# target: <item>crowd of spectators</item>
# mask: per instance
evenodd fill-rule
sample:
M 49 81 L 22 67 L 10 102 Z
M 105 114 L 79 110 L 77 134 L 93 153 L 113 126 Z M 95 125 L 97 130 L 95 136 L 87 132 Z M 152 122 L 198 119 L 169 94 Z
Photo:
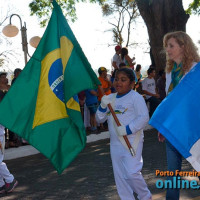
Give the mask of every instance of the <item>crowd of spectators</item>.
M 140 63 L 136 65 L 135 61 L 135 57 L 131 58 L 128 54 L 128 48 L 122 48 L 118 44 L 115 48 L 115 53 L 112 59 L 112 70 L 110 74 L 108 74 L 108 69 L 105 67 L 100 67 L 98 70 L 99 79 L 101 84 L 97 91 L 93 90 L 82 91 L 79 95 L 79 99 L 83 118 L 87 133 L 99 133 L 102 131 L 107 130 L 107 124 L 96 124 L 94 116 L 96 112 L 97 108 L 101 101 L 102 95 L 108 95 L 111 93 L 115 93 L 115 88 L 114 90 L 113 84 L 115 76 L 117 70 L 123 68 L 128 68 L 132 69 L 135 79 L 135 86 L 132 88 L 144 97 L 149 109 L 149 114 L 151 118 L 154 111 L 159 104 L 166 96 L 165 91 L 165 73 L 162 69 L 157 75 L 155 69 L 151 64 L 147 71 L 147 77 L 143 77 L 141 71 L 142 67 Z
M 17 78 L 20 74 L 22 70 L 20 68 L 16 68 L 14 71 L 14 75 L 12 81 L 11 80 L 11 85 L 9 85 L 7 76 L 7 72 L 0 72 L 0 96 L 2 97 L 7 93 L 14 83 Z M 19 146 L 27 144 L 27 142 L 25 141 L 20 137 L 16 134 L 6 128 L 5 129 L 5 139 L 6 137 L 5 144 L 5 148 L 14 147 L 19 147 Z
M 131 58 L 128 53 L 128 49 L 124 47 L 124 48 L 118 45 L 114 48 L 115 52 L 112 61 L 112 71 L 108 74 L 109 70 L 105 67 L 100 67 L 98 70 L 98 78 L 101 83 L 100 87 L 96 90 L 90 89 L 83 91 L 78 94 L 81 112 L 87 132 L 88 133 L 99 133 L 103 131 L 107 130 L 107 124 L 98 124 L 95 119 L 95 114 L 100 103 L 103 95 L 108 95 L 111 93 L 115 93 L 115 88 L 114 90 L 113 84 L 115 76 L 117 70 L 123 68 L 128 68 L 132 69 L 135 79 L 135 86 L 132 88 L 144 97 L 149 109 L 150 118 L 154 111 L 159 104 L 166 96 L 165 91 L 165 74 L 164 70 L 159 71 L 159 73 L 157 76 L 156 73 L 155 68 L 151 65 L 147 71 L 147 77 L 143 77 L 141 71 L 142 67 L 140 63 L 136 65 L 135 61 L 135 57 Z M 6 143 L 5 148 L 16 147 L 27 144 L 27 142 L 11 131 L 6 128 Z M 7 74 L 6 72 L 0 72 L 0 94 L 3 93 L 3 94 L 7 92 L 11 86 L 8 83 Z M 19 67 L 14 70 L 14 75 L 11 81 L 11 85 L 15 82 L 16 79 L 22 71 Z M 156 82 L 155 77 L 158 77 Z

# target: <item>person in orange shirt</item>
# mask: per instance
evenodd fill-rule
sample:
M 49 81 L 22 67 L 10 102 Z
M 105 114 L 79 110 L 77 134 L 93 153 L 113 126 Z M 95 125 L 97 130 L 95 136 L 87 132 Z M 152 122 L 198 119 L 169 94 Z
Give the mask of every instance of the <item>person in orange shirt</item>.
M 101 89 L 99 89 L 98 93 L 99 91 L 98 101 L 100 102 L 103 95 L 107 95 L 111 94 L 111 88 L 112 84 L 110 80 L 108 80 L 107 73 L 107 69 L 104 67 L 100 67 L 98 70 L 99 75 L 99 79 L 101 83 Z
M 98 98 L 99 104 L 101 103 L 101 99 L 104 95 L 108 95 L 111 94 L 111 88 L 112 84 L 110 80 L 108 78 L 107 73 L 107 69 L 104 67 L 100 67 L 98 70 L 99 75 L 99 79 L 101 83 L 101 84 L 98 89 Z M 102 123 L 100 123 L 100 131 L 102 131 L 106 130 L 105 125 Z

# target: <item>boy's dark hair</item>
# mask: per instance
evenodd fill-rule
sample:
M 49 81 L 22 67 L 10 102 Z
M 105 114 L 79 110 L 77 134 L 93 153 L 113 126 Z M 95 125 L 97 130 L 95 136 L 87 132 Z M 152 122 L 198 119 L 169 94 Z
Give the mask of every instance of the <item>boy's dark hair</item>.
M 23 70 L 19 69 L 21 68 L 16 68 L 14 71 L 14 75 L 15 75 Z
M 129 78 L 131 82 L 135 81 L 135 76 L 133 70 L 128 68 L 122 68 L 116 71 L 116 75 L 120 73 L 122 73 L 126 74 L 128 78 Z
M 164 69 L 160 70 L 159 71 L 159 76 L 160 76 L 164 75 L 162 74 L 165 73 Z
M 154 70 L 155 72 L 155 68 L 150 67 L 147 71 L 147 73 L 148 75 L 152 73 Z
M 107 69 L 104 67 L 100 67 L 98 70 L 99 75 L 101 75 L 105 70 L 107 73 Z
M 4 75 L 8 75 L 7 74 L 6 72 L 0 72 L 0 77 Z
M 121 51 L 121 58 L 124 59 L 125 55 L 128 55 L 128 49 L 126 48 L 122 48 Z
M 126 64 L 122 62 L 122 63 L 119 64 L 119 68 L 126 66 Z
M 142 65 L 138 64 L 136 66 L 136 71 L 137 73 L 140 69 L 141 71 L 141 66 Z

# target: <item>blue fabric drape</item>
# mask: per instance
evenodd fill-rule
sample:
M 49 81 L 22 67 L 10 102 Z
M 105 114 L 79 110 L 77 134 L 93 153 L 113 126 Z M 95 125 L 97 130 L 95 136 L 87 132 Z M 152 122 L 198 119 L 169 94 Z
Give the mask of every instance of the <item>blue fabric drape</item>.
M 157 129 L 183 156 L 183 157 L 187 158 L 191 155 L 190 150 L 196 141 L 200 139 L 200 61 L 195 67 L 189 71 L 181 81 L 170 93 L 162 102 L 157 108 L 152 117 L 149 123 L 151 125 Z M 200 146 L 199 149 L 200 152 Z

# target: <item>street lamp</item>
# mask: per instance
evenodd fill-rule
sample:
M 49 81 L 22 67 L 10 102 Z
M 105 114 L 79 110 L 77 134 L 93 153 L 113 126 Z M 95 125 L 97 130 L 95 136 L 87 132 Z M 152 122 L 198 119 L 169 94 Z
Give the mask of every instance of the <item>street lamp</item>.
M 39 36 L 36 36 L 32 37 L 29 41 L 29 43 L 32 47 L 37 48 L 37 47 L 39 43 L 41 38 Z
M 17 27 L 11 24 L 11 20 L 13 16 L 17 16 L 19 18 L 20 22 L 21 33 L 22 43 L 22 49 L 24 53 L 25 66 L 27 63 L 27 55 L 29 55 L 28 52 L 27 34 L 26 31 L 27 31 L 26 27 L 26 23 L 24 21 L 24 26 L 22 26 L 22 22 L 21 17 L 17 14 L 12 14 L 10 17 L 10 23 L 6 26 L 4 27 L 2 31 L 5 36 L 10 37 L 15 37 L 18 33 L 19 31 Z M 40 40 L 41 39 L 38 36 L 31 38 L 32 42 L 30 43 L 35 44 L 33 45 L 35 46 L 31 45 L 36 48 Z M 35 38 L 37 39 L 34 39 Z M 36 40 L 38 41 L 35 41 Z

